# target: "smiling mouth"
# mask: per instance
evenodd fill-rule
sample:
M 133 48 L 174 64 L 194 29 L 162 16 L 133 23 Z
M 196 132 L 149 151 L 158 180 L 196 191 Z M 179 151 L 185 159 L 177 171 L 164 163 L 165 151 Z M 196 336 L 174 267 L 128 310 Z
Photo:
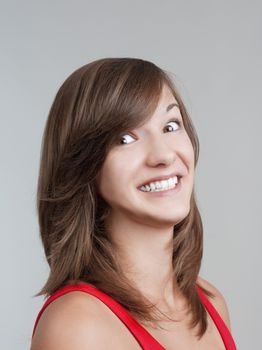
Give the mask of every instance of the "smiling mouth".
M 175 176 L 171 178 L 170 178 L 167 180 L 163 181 L 159 181 L 146 184 L 139 187 L 138 189 L 143 192 L 151 193 L 162 192 L 166 192 L 177 189 L 179 186 L 180 188 L 180 182 L 181 176 Z

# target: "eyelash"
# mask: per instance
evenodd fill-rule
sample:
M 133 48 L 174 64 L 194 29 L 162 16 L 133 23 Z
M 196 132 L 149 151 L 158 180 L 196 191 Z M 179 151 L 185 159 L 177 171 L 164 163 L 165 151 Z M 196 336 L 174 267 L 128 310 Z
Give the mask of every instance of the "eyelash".
M 173 119 L 169 121 L 168 121 L 166 125 L 172 122 L 173 122 L 177 123 L 179 127 L 178 129 L 182 128 L 181 127 L 181 123 L 182 124 L 178 119 Z M 126 135 L 131 135 L 133 137 L 131 134 L 127 133 L 126 134 L 122 134 L 120 137 L 119 143 L 120 145 L 124 145 L 126 144 L 121 144 L 120 141 L 121 143 L 121 138 L 125 136 Z M 177 131 L 176 129 L 175 131 Z

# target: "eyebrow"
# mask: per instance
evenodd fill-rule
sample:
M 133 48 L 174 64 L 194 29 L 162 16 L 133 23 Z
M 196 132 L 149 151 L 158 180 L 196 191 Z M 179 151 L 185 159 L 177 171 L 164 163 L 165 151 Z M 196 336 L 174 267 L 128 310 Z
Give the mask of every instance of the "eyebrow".
M 168 105 L 166 109 L 167 112 L 173 108 L 174 107 L 178 107 L 176 108 L 180 109 L 178 104 L 177 103 L 173 103 L 169 105 Z
M 177 107 L 180 112 L 180 106 L 176 103 L 171 103 L 173 104 L 169 104 L 166 109 L 166 113 L 167 112 L 173 108 L 173 107 Z M 134 128 L 133 130 L 135 130 Z

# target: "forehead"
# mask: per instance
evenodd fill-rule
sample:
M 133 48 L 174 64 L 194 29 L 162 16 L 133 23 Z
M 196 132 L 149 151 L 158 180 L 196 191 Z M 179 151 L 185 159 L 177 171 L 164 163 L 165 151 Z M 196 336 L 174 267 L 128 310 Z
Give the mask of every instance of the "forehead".
M 161 95 L 161 97 L 168 98 L 175 98 L 172 91 L 167 85 L 168 84 L 163 84 Z
M 167 113 L 172 109 L 175 110 L 176 108 L 179 109 L 179 105 L 173 93 L 170 89 L 166 84 L 164 84 L 158 104 L 154 114 L 159 114 L 163 115 Z

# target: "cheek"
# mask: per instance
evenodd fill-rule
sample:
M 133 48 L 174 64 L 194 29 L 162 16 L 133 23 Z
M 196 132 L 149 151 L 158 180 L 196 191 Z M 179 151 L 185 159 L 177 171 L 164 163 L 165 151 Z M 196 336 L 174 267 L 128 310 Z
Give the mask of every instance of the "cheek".
M 193 146 L 189 137 L 187 136 L 185 140 L 184 147 L 184 153 L 187 160 L 187 163 L 190 164 L 191 167 L 194 167 L 194 159 L 195 155 L 194 154 L 194 150 Z
M 122 183 L 124 180 L 124 176 L 123 171 L 128 168 L 125 164 L 126 160 L 117 159 L 112 155 L 108 155 L 101 169 L 98 179 L 98 186 L 100 190 L 101 194 L 107 197 L 111 197 L 113 193 L 117 192 L 119 188 L 123 187 L 125 185 Z
M 140 152 L 133 147 L 128 150 L 126 149 L 124 150 L 120 148 L 113 150 L 109 152 L 103 166 L 104 171 L 102 172 L 107 176 L 112 180 L 117 179 L 120 183 L 123 177 L 127 180 L 131 178 L 136 174 L 136 169 L 138 165 L 139 161 L 139 156 Z

